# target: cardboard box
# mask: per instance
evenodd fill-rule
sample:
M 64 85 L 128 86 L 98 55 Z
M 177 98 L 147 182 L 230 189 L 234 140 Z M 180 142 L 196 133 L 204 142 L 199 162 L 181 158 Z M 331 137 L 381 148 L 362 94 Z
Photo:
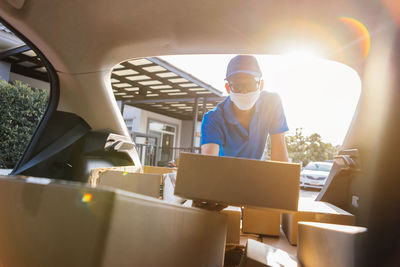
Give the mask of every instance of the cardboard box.
M 166 194 L 163 189 L 164 189 L 164 180 L 167 174 L 170 182 L 171 178 L 175 182 L 176 174 L 176 168 L 170 168 L 144 165 L 143 169 L 133 166 L 125 166 L 101 168 L 91 170 L 89 179 L 89 183 L 93 185 L 101 185 L 110 186 L 116 188 L 157 198 L 164 197 L 170 202 L 180 202 L 181 200 L 173 196 L 173 190 L 169 182 Z M 170 177 L 172 173 L 173 177 Z
M 22 179 L 6 177 L 1 177 L 0 185 L 0 261 L 3 266 L 88 266 L 223 266 L 227 221 L 226 216 L 218 213 L 199 209 L 183 207 L 145 196 L 104 187 L 91 187 L 86 184 L 35 178 Z
M 244 253 L 239 266 L 242 267 L 253 267 L 268 266 L 273 267 L 278 266 L 293 267 L 300 266 L 295 256 L 289 254 L 285 251 L 263 243 L 253 240 L 249 239 Z
M 226 243 L 231 244 L 239 244 L 240 242 L 240 228 L 241 216 L 241 212 L 240 208 L 234 207 L 229 207 L 221 211 L 221 213 L 227 215 L 228 220 L 227 233 Z
M 337 267 L 335 266 L 347 267 L 360 266 L 356 262 L 356 252 L 355 250 L 356 244 L 361 244 L 368 228 L 353 226 L 321 223 L 309 222 L 299 222 L 299 235 L 297 252 L 297 256 L 304 266 L 315 267 Z
M 152 166 L 144 165 L 143 168 L 143 172 L 145 173 L 162 174 L 172 173 L 177 171 L 177 168 L 160 167 L 156 166 Z
M 200 155 L 201 154 L 180 153 L 180 164 L 177 173 L 177 181 L 175 191 L 175 195 L 194 200 L 215 202 L 235 206 L 263 207 L 297 211 L 299 194 L 300 164 L 235 158 Z
M 103 168 L 98 173 L 96 180 L 90 178 L 90 183 L 93 185 L 100 185 L 109 186 L 131 192 L 145 195 L 157 198 L 159 198 L 161 193 L 160 190 L 163 183 L 163 174 L 136 173 L 132 172 L 128 172 L 117 170 L 111 170 Z
M 249 208 L 245 207 L 243 210 L 243 218 L 242 231 L 245 233 L 251 233 L 265 235 L 276 236 L 280 236 L 281 213 L 279 210 L 257 209 Z
M 289 241 L 293 245 L 297 245 L 298 221 L 319 222 L 349 225 L 355 225 L 355 217 L 351 214 L 331 204 L 324 202 L 315 201 L 306 199 L 301 199 L 299 203 L 299 211 L 292 213 L 282 213 L 282 228 L 285 234 Z
M 131 166 L 118 166 L 114 167 L 108 167 L 91 169 L 90 172 L 89 178 L 88 179 L 88 183 L 92 185 L 99 185 L 99 182 L 98 182 L 100 174 L 106 171 L 119 171 L 123 173 L 127 172 L 130 173 L 143 173 L 143 169 L 139 168 L 141 167 Z

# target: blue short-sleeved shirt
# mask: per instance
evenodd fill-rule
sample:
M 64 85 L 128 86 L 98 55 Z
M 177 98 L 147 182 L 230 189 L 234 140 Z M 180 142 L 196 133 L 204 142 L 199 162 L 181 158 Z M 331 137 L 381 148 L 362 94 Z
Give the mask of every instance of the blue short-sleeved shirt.
M 214 143 L 220 145 L 219 156 L 225 156 L 240 157 L 244 158 L 261 159 L 264 152 L 267 140 L 268 134 L 276 134 L 289 131 L 280 98 L 276 93 L 262 91 L 255 105 L 255 111 L 252 118 L 248 132 L 239 123 L 233 112 L 233 103 L 229 96 L 220 103 L 215 108 L 204 115 L 201 128 L 201 145 L 209 143 Z

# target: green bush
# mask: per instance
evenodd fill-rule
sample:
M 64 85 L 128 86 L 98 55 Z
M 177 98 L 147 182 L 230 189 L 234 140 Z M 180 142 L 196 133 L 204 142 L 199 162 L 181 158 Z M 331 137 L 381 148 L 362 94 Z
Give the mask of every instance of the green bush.
M 12 168 L 20 158 L 43 114 L 47 105 L 49 97 L 49 93 L 47 90 L 32 88 L 29 85 L 19 81 L 12 84 L 2 80 L 0 82 L 0 164 L 0 168 Z

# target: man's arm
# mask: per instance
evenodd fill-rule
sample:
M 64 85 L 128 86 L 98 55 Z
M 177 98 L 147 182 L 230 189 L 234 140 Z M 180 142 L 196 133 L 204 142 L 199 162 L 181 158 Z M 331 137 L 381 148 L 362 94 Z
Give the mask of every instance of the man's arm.
M 196 207 L 211 210 L 215 210 L 219 211 L 227 207 L 227 205 L 212 202 L 208 202 L 200 201 L 193 200 L 192 205 L 192 207 Z M 219 145 L 214 143 L 206 143 L 201 146 L 201 154 L 206 155 L 218 156 L 219 154 Z
M 285 134 L 283 133 L 278 133 L 280 134 L 276 134 L 270 135 L 271 143 L 271 160 L 276 161 L 282 161 L 287 162 L 288 160 L 288 155 L 285 140 Z
M 210 143 L 206 143 L 208 144 L 203 144 L 201 147 L 201 154 L 206 155 L 211 155 L 218 156 L 219 154 L 219 146 L 218 144 Z

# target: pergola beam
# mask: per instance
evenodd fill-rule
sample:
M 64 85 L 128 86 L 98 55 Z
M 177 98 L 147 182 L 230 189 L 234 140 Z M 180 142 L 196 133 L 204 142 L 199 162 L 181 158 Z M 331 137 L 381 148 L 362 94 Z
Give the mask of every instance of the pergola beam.
M 18 74 L 27 76 L 31 78 L 37 79 L 45 82 L 49 82 L 49 78 L 47 73 L 40 72 L 17 64 L 12 64 L 11 67 L 10 71 Z
M 4 51 L 0 53 L 0 60 L 2 60 L 10 56 L 11 56 L 25 52 L 31 50 L 31 48 L 30 47 L 26 45 L 24 45 Z
M 183 78 L 190 81 L 191 82 L 199 85 L 199 86 L 204 88 L 209 91 L 218 96 L 222 96 L 222 93 L 211 86 L 195 78 L 189 74 L 175 67 L 160 59 L 160 58 L 151 57 L 146 59 L 148 59 L 148 60 L 173 72 L 177 74 Z
M 153 98 L 155 99 L 150 98 L 137 100 L 127 100 L 126 103 L 129 104 L 142 104 L 159 103 L 178 102 L 190 102 L 195 101 L 196 98 L 191 97 L 189 98 Z M 221 101 L 225 98 L 223 97 L 198 97 L 201 98 L 206 99 L 206 102 L 210 103 L 211 102 Z
M 172 112 L 165 110 L 157 109 L 147 105 L 139 104 L 127 104 L 141 109 L 153 112 L 159 114 L 175 118 L 182 120 L 190 120 L 192 116 L 188 116 L 180 113 Z
M 131 69 L 139 73 L 139 75 L 145 75 L 151 78 L 151 80 L 159 81 L 162 78 L 158 77 L 155 73 L 146 72 L 145 74 L 143 71 L 140 67 L 134 65 L 128 62 L 125 62 L 120 65 L 123 65 L 126 69 Z M 161 90 L 153 89 L 152 90 L 151 86 L 158 86 L 156 85 L 142 85 L 138 82 L 144 82 L 149 80 L 138 80 L 136 81 L 135 82 L 135 87 L 144 88 L 152 93 L 161 95 L 162 96 L 168 96 L 168 94 L 166 93 L 161 92 Z M 171 86 L 171 89 L 175 87 L 176 89 L 177 85 L 168 81 L 168 79 L 162 79 L 162 83 Z M 125 82 L 128 83 L 134 83 L 134 82 L 130 80 L 126 78 L 125 77 Z M 117 77 L 114 78 L 118 79 Z

